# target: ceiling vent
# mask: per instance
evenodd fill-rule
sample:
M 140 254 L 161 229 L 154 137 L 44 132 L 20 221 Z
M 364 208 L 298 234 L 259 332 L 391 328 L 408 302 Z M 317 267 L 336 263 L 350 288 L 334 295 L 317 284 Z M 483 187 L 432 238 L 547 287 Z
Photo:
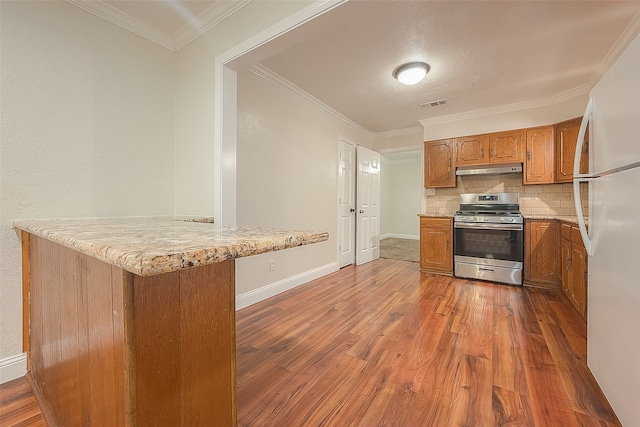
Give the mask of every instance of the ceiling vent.
M 422 108 L 436 107 L 447 104 L 448 100 L 446 97 L 442 99 L 419 104 L 419 107 Z

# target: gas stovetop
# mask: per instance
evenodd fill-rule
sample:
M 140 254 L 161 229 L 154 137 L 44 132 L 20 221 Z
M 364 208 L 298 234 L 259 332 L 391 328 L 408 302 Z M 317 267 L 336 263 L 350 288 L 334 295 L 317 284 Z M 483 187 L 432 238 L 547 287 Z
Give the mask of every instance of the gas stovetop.
M 461 214 L 464 215 L 471 215 L 494 216 L 519 216 L 522 214 L 518 211 L 505 211 L 497 210 L 493 211 L 483 210 L 460 210 L 455 213 L 455 215 Z
M 459 211 L 454 215 L 454 222 L 459 223 L 502 223 L 523 224 L 523 216 L 519 212 L 515 213 L 497 214 L 491 214 L 487 215 L 483 214 L 477 214 L 469 212 Z
M 519 193 L 497 193 L 493 194 L 460 194 L 460 209 L 454 216 L 454 222 L 479 223 L 523 223 L 523 217 L 519 210 Z

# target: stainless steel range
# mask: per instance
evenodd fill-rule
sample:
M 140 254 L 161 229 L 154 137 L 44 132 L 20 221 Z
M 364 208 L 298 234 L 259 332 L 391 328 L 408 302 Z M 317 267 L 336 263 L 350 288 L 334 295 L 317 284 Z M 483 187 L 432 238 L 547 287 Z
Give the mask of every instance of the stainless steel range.
M 523 217 L 519 210 L 519 193 L 496 193 L 494 194 L 460 194 L 460 210 L 454 215 L 454 274 L 458 277 L 472 278 L 517 285 L 522 285 L 522 275 L 524 252 L 524 236 Z

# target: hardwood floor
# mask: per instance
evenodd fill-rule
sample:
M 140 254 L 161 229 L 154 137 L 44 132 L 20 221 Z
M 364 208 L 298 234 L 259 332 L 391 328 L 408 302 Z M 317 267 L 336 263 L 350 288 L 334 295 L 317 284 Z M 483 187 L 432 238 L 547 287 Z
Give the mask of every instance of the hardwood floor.
M 586 367 L 586 325 L 560 292 L 491 284 L 422 273 L 416 263 L 382 259 L 358 267 L 352 266 L 237 312 L 238 425 L 245 426 L 562 426 L 619 426 L 619 422 Z M 23 379 L 0 386 L 0 426 L 44 426 L 33 410 L 34 400 Z
M 306 285 L 240 311 L 237 316 L 238 416 L 240 426 L 610 426 L 620 424 L 586 366 L 586 325 L 560 292 L 491 284 L 421 273 L 416 263 L 381 259 L 360 267 L 351 266 Z
M 46 427 L 47 425 L 43 417 L 37 402 L 25 378 L 23 377 L 6 383 L 0 384 L 0 426 L 5 427 Z

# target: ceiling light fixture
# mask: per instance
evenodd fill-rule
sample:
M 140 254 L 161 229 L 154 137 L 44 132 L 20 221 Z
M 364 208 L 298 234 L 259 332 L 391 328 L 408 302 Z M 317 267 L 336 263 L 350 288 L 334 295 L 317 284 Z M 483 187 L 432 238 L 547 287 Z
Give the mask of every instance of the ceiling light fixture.
M 399 66 L 394 70 L 392 74 L 397 80 L 406 85 L 413 85 L 421 81 L 431 69 L 430 65 L 424 62 L 409 62 L 411 63 L 406 63 Z

